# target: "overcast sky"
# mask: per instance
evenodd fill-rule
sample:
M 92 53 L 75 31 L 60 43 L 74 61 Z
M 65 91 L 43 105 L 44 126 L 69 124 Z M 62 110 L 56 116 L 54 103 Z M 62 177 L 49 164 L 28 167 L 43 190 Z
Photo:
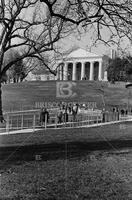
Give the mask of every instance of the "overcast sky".
M 59 43 L 56 45 L 63 47 L 61 48 L 65 50 L 64 51 L 72 48 L 73 47 L 80 47 L 88 50 L 94 53 L 101 54 L 99 55 L 105 54 L 109 54 L 110 50 L 113 49 L 117 49 L 117 47 L 115 46 L 110 46 L 112 47 L 107 46 L 100 42 L 98 42 L 97 46 L 92 46 L 95 36 L 94 38 L 93 30 L 89 28 L 89 29 L 86 34 L 81 35 L 81 36 L 77 34 L 73 34 L 69 36 L 62 41 L 62 40 L 57 42 Z M 124 40 L 121 45 L 123 49 L 127 48 L 131 50 L 129 51 L 132 51 L 132 48 L 129 41 L 125 39 Z M 29 9 L 25 9 L 23 14 L 29 18 L 29 16 L 31 17 L 32 10 L 31 8 Z M 103 29 L 103 36 L 105 39 L 107 38 L 109 34 L 108 31 L 107 31 Z
M 118 47 L 115 44 L 110 46 L 105 45 L 103 42 L 98 42 L 95 47 L 93 45 L 95 37 L 94 38 L 93 32 L 87 31 L 89 32 L 85 33 L 81 36 L 80 37 L 77 33 L 76 35 L 75 33 L 69 36 L 62 41 L 62 40 L 58 42 L 58 46 L 61 45 L 62 47 L 63 48 L 67 50 L 72 48 L 73 47 L 80 47 L 88 50 L 94 53 L 96 53 L 100 55 L 107 54 L 107 55 L 110 54 L 110 50 L 113 49 L 117 50 Z M 127 38 L 124 38 L 121 42 L 120 46 L 124 51 L 132 53 L 132 46 L 130 42 Z M 107 37 L 109 34 L 110 33 L 106 30 L 104 30 L 103 33 L 104 38 L 107 39 Z

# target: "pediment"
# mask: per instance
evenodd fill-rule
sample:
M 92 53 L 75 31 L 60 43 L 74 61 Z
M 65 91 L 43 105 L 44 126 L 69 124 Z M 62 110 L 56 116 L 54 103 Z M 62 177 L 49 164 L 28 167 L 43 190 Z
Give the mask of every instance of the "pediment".
M 77 58 L 100 58 L 103 56 L 99 55 L 98 55 L 94 53 L 88 51 L 81 48 L 78 49 L 73 51 L 64 58 L 69 59 L 74 58 L 72 59 Z

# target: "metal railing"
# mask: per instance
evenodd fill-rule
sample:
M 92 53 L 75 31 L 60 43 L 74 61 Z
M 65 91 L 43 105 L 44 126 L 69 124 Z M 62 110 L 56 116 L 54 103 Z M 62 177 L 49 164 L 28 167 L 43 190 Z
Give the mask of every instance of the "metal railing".
M 57 112 L 57 110 L 49 110 L 50 116 L 49 121 L 47 124 L 47 120 L 45 117 L 45 122 L 42 124 L 40 121 L 40 110 L 26 110 L 28 111 L 23 111 L 11 112 L 5 113 L 4 116 L 6 121 L 5 126 L 5 131 L 8 132 L 18 130 L 27 129 L 31 129 L 35 130 L 37 128 L 42 128 L 42 127 L 46 129 L 49 128 L 71 127 L 80 126 L 84 126 L 96 123 L 102 122 L 102 114 L 97 112 L 81 113 L 77 114 L 74 118 L 72 114 L 68 114 L 68 120 L 67 122 L 63 116 L 62 119 L 62 123 L 58 123 Z
M 102 123 L 113 121 L 123 120 L 121 116 L 119 116 L 119 113 L 105 112 L 105 113 L 94 111 L 81 112 L 74 116 L 72 114 L 68 114 L 68 118 L 67 122 L 65 117 L 62 117 L 62 122 L 60 123 L 58 123 L 57 112 L 56 108 L 55 110 L 51 109 L 53 110 L 49 110 L 50 116 L 49 121 L 47 124 L 47 120 L 45 117 L 45 122 L 43 123 L 40 122 L 40 110 L 31 110 L 21 111 L 6 113 L 4 115 L 6 121 L 5 126 L 2 130 L 4 132 L 8 132 L 18 130 L 28 129 L 32 129 L 33 131 L 38 128 L 46 128 L 44 129 L 53 128 L 61 128 L 78 127 L 89 126 L 93 124 L 97 124 Z

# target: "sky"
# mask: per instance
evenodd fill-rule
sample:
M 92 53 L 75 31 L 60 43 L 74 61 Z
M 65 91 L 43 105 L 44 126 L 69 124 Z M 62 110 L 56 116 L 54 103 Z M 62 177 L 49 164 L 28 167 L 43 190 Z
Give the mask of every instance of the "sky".
M 83 48 L 94 53 L 96 53 L 100 55 L 105 55 L 103 54 L 109 55 L 112 48 L 113 49 L 117 50 L 117 47 L 114 45 L 110 47 L 103 44 L 104 43 L 98 42 L 99 43 L 95 46 L 91 46 L 93 45 L 93 37 L 94 39 L 93 30 L 91 29 L 89 29 L 88 32 L 84 33 L 80 36 L 79 34 L 75 33 L 72 34 L 68 36 L 68 37 L 63 40 L 58 41 L 57 45 L 62 47 L 63 50 L 66 51 L 69 49 L 71 49 L 73 47 L 78 47 Z M 132 48 L 129 41 L 126 39 L 124 39 L 121 43 L 122 48 L 124 49 L 129 47 L 130 51 L 132 51 Z M 31 8 L 29 9 L 25 9 L 24 12 L 24 16 L 27 16 L 29 19 L 29 15 L 31 17 L 32 10 Z M 106 38 L 107 38 L 108 34 L 108 31 L 103 29 L 103 37 Z
M 82 34 L 82 36 L 78 36 L 77 34 L 72 34 L 63 40 L 62 40 L 58 42 L 58 47 L 59 45 L 63 48 L 67 50 L 72 48 L 73 47 L 78 47 L 83 48 L 91 52 L 101 55 L 110 55 L 111 48 L 117 51 L 118 51 L 118 49 L 117 45 L 114 44 L 110 46 L 106 45 L 102 42 L 98 42 L 95 47 L 94 45 L 93 47 L 93 43 L 94 37 L 92 40 L 90 35 L 94 33 L 89 31 L 86 33 Z M 127 53 L 131 53 L 132 51 L 132 46 L 130 42 L 127 38 L 123 38 L 120 44 L 120 48 L 126 52 Z M 106 37 L 109 34 L 107 30 L 104 30 L 104 39 L 106 34 Z M 119 54 L 120 56 L 120 53 Z

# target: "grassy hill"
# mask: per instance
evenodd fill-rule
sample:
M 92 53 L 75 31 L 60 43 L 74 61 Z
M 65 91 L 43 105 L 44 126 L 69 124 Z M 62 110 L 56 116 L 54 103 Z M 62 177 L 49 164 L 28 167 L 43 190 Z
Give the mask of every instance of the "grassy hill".
M 77 85 L 75 89 L 75 90 L 78 94 L 73 98 L 56 98 L 56 81 L 33 81 L 31 82 L 25 82 L 16 84 L 7 84 L 2 86 L 2 90 L 3 108 L 4 111 L 15 110 L 32 109 L 33 107 L 34 109 L 37 102 L 50 102 L 54 101 L 57 102 L 61 101 L 76 102 L 95 102 L 97 103 L 97 107 L 101 107 L 103 104 L 103 97 L 104 95 L 104 100 L 107 107 L 116 105 L 126 107 L 128 102 L 128 96 L 129 98 L 129 105 L 132 106 L 131 93 L 125 87 L 125 85 L 108 84 L 99 82 L 81 81 L 76 81 Z M 102 93 L 97 93 L 101 90 L 100 89 L 104 92 Z
M 107 85 L 109 86 L 104 87 L 104 96 L 105 102 L 107 106 L 112 106 L 116 105 L 119 106 L 123 107 L 122 106 L 126 107 L 128 103 L 129 100 L 129 105 L 132 106 L 132 104 L 131 97 L 132 97 L 130 93 L 130 89 L 126 89 L 124 84 L 124 86 L 122 86 L 111 84 Z

